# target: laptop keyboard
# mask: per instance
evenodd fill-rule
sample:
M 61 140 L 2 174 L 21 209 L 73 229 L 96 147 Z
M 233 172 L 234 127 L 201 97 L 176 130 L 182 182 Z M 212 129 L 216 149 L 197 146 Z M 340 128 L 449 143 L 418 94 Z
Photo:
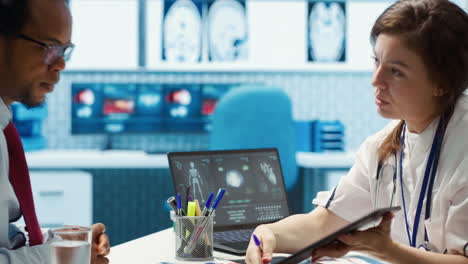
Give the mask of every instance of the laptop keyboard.
M 254 229 L 245 229 L 241 230 L 233 230 L 229 231 L 215 232 L 213 236 L 215 242 L 236 242 L 249 241 L 250 239 L 251 234 L 253 233 Z

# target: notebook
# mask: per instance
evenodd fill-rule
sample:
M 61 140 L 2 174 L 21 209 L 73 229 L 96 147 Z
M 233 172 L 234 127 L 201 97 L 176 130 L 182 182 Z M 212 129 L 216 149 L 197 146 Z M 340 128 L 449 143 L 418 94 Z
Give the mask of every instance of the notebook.
M 219 188 L 226 188 L 226 193 L 215 212 L 214 237 L 214 247 L 218 250 L 239 255 L 245 255 L 251 235 L 257 225 L 274 222 L 289 216 L 289 210 L 279 155 L 277 149 L 271 148 L 269 149 L 251 149 L 212 151 L 188 152 L 174 152 L 168 153 L 168 159 L 175 190 L 185 196 L 186 188 L 190 185 L 190 196 L 200 201 L 200 206 L 204 205 L 211 191 L 216 193 Z

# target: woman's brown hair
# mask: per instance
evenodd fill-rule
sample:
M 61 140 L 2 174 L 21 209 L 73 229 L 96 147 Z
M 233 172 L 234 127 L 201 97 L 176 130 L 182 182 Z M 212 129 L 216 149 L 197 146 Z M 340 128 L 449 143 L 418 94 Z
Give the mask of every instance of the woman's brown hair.
M 380 33 L 398 36 L 409 49 L 421 56 L 433 81 L 444 90 L 444 95 L 440 97 L 440 114 L 445 113 L 445 127 L 448 122 L 457 100 L 468 86 L 468 15 L 461 8 L 447 0 L 400 0 L 389 7 L 378 17 L 371 31 L 371 42 L 374 47 Z M 404 122 L 403 119 L 383 141 L 378 151 L 379 161 L 383 162 L 389 155 L 399 150 L 400 146 L 400 137 Z

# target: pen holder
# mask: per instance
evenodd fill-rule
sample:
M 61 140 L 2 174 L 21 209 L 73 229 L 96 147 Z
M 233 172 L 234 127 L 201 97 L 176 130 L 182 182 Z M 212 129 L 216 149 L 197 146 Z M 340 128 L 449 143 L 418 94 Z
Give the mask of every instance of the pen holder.
M 176 250 L 175 254 L 177 259 L 182 260 L 209 260 L 213 259 L 213 215 L 208 216 L 176 216 L 175 219 L 175 250 Z

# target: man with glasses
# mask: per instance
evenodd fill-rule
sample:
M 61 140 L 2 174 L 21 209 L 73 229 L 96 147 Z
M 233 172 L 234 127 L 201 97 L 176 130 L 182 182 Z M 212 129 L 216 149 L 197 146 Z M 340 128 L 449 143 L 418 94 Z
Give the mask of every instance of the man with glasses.
M 43 103 L 47 93 L 52 92 L 59 79 L 61 71 L 65 68 L 66 61 L 71 55 L 74 45 L 70 42 L 71 34 L 71 15 L 65 0 L 0 0 L 0 127 L 3 131 L 0 135 L 0 264 L 10 263 L 14 264 L 27 263 L 53 263 L 47 247 L 43 245 L 44 240 L 35 214 L 28 169 L 19 137 L 15 127 L 11 121 L 12 116 L 9 105 L 14 102 L 19 102 L 29 107 L 34 107 Z M 104 233 L 105 228 L 104 224 L 96 224 L 92 226 L 93 232 L 93 240 L 91 262 L 94 264 L 109 263 L 105 257 L 109 252 L 109 239 Z M 26 233 L 21 232 L 12 223 L 18 220 L 22 215 L 26 223 Z M 29 236 L 29 245 L 27 245 L 25 233 Z

